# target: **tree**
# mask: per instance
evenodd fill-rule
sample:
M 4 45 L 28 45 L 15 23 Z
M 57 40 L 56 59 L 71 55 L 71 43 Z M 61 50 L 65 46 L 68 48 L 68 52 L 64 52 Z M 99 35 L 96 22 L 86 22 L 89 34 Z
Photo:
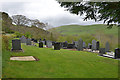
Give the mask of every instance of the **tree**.
M 31 26 L 36 26 L 34 27 L 42 28 L 42 29 L 46 27 L 44 23 L 41 22 L 37 19 L 33 20 L 29 20 L 31 21 Z
M 103 22 L 108 24 L 106 25 L 109 25 L 111 28 L 113 25 L 114 24 L 118 24 L 116 25 L 120 26 L 120 1 L 118 2 L 83 2 L 85 3 L 81 2 L 59 2 L 61 6 L 67 8 L 67 10 L 74 14 L 80 15 L 81 16 L 85 14 L 84 20 L 88 21 L 86 20 L 91 19 L 97 21 L 105 21 Z
M 25 26 L 29 25 L 30 18 L 29 20 L 26 16 L 22 15 L 15 15 L 11 17 L 13 18 L 12 19 L 13 23 L 17 25 L 18 26 Z
M 4 31 L 8 33 L 14 32 L 10 29 L 10 26 L 12 26 L 12 20 L 7 13 L 3 12 L 0 12 L 1 15 L 2 13 L 1 17 L 0 22 L 1 20 L 2 27 L 2 31 Z

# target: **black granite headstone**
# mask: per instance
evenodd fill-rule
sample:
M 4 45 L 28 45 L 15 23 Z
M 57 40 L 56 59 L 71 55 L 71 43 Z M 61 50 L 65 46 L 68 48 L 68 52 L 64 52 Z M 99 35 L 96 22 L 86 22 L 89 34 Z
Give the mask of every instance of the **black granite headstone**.
M 61 42 L 62 48 L 67 48 L 68 44 L 67 42 L 63 42 L 62 44 Z
M 13 40 L 12 41 L 12 51 L 17 50 L 22 50 L 21 47 L 21 41 L 17 39 Z
M 39 42 L 39 48 L 43 48 L 43 42 Z
M 92 49 L 92 44 L 88 43 L 88 49 Z
M 69 49 L 74 49 L 75 47 L 75 45 L 73 44 L 68 44 L 67 47 Z
M 60 50 L 61 46 L 60 42 L 55 42 L 54 45 L 54 50 Z
M 32 38 L 31 41 L 34 41 L 34 38 Z
M 117 49 L 116 47 L 115 52 L 114 58 L 120 58 L 120 49 L 118 47 Z
M 45 40 L 45 46 L 47 43 L 46 39 L 43 39 L 44 42 Z
M 99 47 L 100 45 L 98 40 L 96 43 L 96 50 L 99 50 Z
M 52 41 L 52 45 L 54 46 L 55 42 L 56 41 Z
M 34 39 L 34 42 L 37 43 L 37 41 L 38 40 Z

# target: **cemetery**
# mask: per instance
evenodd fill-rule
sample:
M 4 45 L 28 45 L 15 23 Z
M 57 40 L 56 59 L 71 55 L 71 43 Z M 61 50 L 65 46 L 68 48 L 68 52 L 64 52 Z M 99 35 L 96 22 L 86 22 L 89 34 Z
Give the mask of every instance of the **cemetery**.
M 49 5 L 50 3 L 48 2 L 47 6 L 50 6 L 49 8 L 40 4 L 36 4 L 32 5 L 32 3 L 27 3 L 26 14 L 19 15 L 15 12 L 16 15 L 10 14 L 12 13 L 0 12 L 3 15 L 0 19 L 2 30 L 0 34 L 1 43 L 1 48 L 2 54 L 0 54 L 1 58 L 2 66 L 2 78 L 8 79 L 17 78 L 23 79 L 28 78 L 34 79 L 39 78 L 66 78 L 77 78 L 95 79 L 99 78 L 102 80 L 109 78 L 110 79 L 115 79 L 119 77 L 119 71 L 120 51 L 118 33 L 119 25 L 120 21 L 116 17 L 117 14 L 108 16 L 109 13 L 113 13 L 112 7 L 118 11 L 115 7 L 119 7 L 118 3 L 116 6 L 107 3 L 103 3 L 102 6 L 98 3 L 85 3 L 85 5 L 80 5 L 84 3 L 68 3 L 58 2 L 53 0 L 57 5 Z M 54 12 L 54 8 L 59 10 Z M 101 24 L 102 19 L 105 24 Z M 111 7 L 109 11 L 107 6 Z M 35 9 L 36 12 L 30 11 Z M 84 17 L 84 21 L 82 21 L 82 17 Z M 94 9 L 98 9 L 95 12 Z M 119 23 L 117 24 L 111 24 L 113 23 Z M 41 1 L 45 3 L 44 0 Z M 91 21 L 95 20 L 96 22 Z M 109 16 L 111 19 L 109 20 Z M 95 13 L 98 12 L 98 16 L 97 13 Z M 14 11 L 16 10 L 11 10 Z
M 119 51 L 120 53 L 120 49 L 118 48 L 114 50 L 116 51 L 110 51 L 109 42 L 106 42 L 105 47 L 106 48 L 101 48 L 100 45 L 99 41 L 94 40 L 93 39 L 91 43 L 86 44 L 81 37 L 78 41 L 74 41 L 71 43 L 66 42 L 68 41 L 62 42 L 53 42 L 49 40 L 45 39 L 42 40 L 42 39 L 38 41 L 38 40 L 27 38 L 29 39 L 24 38 L 25 36 L 24 37 L 23 35 L 20 39 L 14 39 L 12 41 L 12 46 L 11 51 L 9 55 L 10 56 L 9 61 L 12 64 L 14 64 L 13 67 L 14 68 L 20 68 L 20 66 L 16 66 L 22 64 L 24 68 L 25 65 L 27 67 L 19 70 L 15 69 L 14 70 L 20 73 L 23 73 L 17 75 L 18 78 L 21 74 L 22 77 L 25 77 L 30 75 L 32 74 L 25 74 L 26 71 L 24 70 L 28 68 L 31 71 L 38 67 L 37 71 L 33 71 L 34 75 L 31 76 L 31 78 L 36 77 L 70 77 L 70 75 L 72 75 L 72 77 L 81 77 L 79 76 L 75 76 L 75 74 L 72 74 L 64 76 L 65 75 L 61 75 L 61 74 L 65 72 L 58 71 L 60 70 L 58 69 L 62 70 L 63 66 L 66 74 L 70 72 L 68 71 L 72 71 L 72 72 L 80 75 L 84 74 L 88 74 L 92 72 L 93 74 L 85 76 L 89 78 L 94 77 L 94 78 L 98 77 L 100 78 L 104 76 L 104 77 L 115 78 L 117 77 L 117 60 L 119 60 L 120 56 Z M 50 73 L 54 72 L 55 71 L 55 76 L 50 75 L 46 75 L 44 70 L 43 68 L 47 69 L 47 72 Z M 87 73 L 83 70 L 85 66 L 83 65 L 87 64 L 86 69 L 91 69 L 90 71 L 88 70 Z M 104 72 L 99 73 L 99 70 L 98 70 L 101 66 L 102 68 L 104 64 L 104 68 L 100 70 Z M 109 73 L 114 73 L 114 75 L 107 75 L 109 71 Z M 39 71 L 41 72 L 42 70 L 42 75 L 39 75 Z M 7 77 L 15 77 L 14 75 L 12 76 L 11 75 Z M 99 74 L 98 73 L 97 75 L 96 69 L 97 69 Z M 34 67 L 29 67 L 32 65 L 34 65 Z M 81 62 L 81 60 L 84 60 L 84 62 Z M 23 40 L 22 42 L 21 40 L 22 37 L 23 38 L 22 41 Z M 34 45 L 33 45 L 30 43 L 34 43 Z M 77 71 L 74 71 L 76 69 L 73 69 L 76 68 Z M 115 72 L 110 72 L 113 70 Z M 76 61 L 71 61 L 71 60 L 75 60 Z M 12 66 L 10 67 L 7 68 L 12 68 Z M 72 70 L 73 65 L 75 67 L 73 68 Z M 96 77 L 93 75 L 96 74 Z M 44 41 L 46 41 L 46 45 L 45 43 Z M 26 41 L 26 43 L 23 42 Z M 116 67 L 114 66 L 115 64 L 116 66 Z M 16 72 L 13 73 L 16 74 Z M 66 58 L 68 57 L 69 59 Z M 10 66 L 9 63 L 8 65 Z M 57 74 L 59 74 L 59 75 L 56 75 Z M 52 68 L 52 72 L 51 71 Z M 11 73 L 10 71 L 9 73 Z M 71 63 L 73 64 L 70 64 Z M 109 63 L 111 64 L 108 64 Z M 92 65 L 93 64 L 95 65 Z M 58 67 L 55 67 L 56 66 Z M 21 72 L 22 71 L 24 72 Z M 36 74 L 38 75 L 35 75 Z

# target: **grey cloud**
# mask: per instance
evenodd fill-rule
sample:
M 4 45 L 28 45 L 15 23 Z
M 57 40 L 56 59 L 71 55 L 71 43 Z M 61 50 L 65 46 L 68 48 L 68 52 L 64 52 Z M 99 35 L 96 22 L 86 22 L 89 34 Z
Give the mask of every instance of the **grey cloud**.
M 24 11 L 24 8 L 26 3 L 24 2 L 3 2 L 1 3 L 2 9 L 2 11 L 4 11 L 10 14 L 11 15 L 15 14 L 19 14 L 19 13 Z
M 70 13 L 60 9 L 62 8 L 57 6 L 59 5 L 59 4 L 50 2 L 47 0 L 39 0 L 42 2 L 37 3 L 37 4 L 33 2 L 29 4 L 28 2 L 6 2 L 2 3 L 2 11 L 8 12 L 7 13 L 11 16 L 17 14 L 21 14 L 27 16 L 28 16 L 34 19 L 38 19 L 43 22 L 48 23 L 54 27 L 60 26 L 63 25 L 75 24 L 84 25 L 96 24 L 100 24 L 102 22 L 96 22 L 89 20 L 91 21 L 83 21 L 82 17 L 80 16 L 78 16 L 71 14 Z M 48 6 L 44 6 L 44 4 L 46 4 L 47 2 Z M 50 6 L 54 6 L 55 9 L 52 9 L 54 8 Z M 46 11 L 47 9 L 48 11 L 48 13 L 47 14 Z M 51 8 L 46 8 L 49 6 Z M 52 0 L 53 2 L 55 1 L 53 0 Z M 53 12 L 51 13 L 49 13 L 49 12 Z M 41 13 L 42 10 L 42 15 Z M 44 10 L 45 8 L 45 12 Z M 52 4 L 49 4 L 50 3 Z M 33 4 L 35 5 L 32 5 Z M 54 4 L 56 5 L 53 5 Z

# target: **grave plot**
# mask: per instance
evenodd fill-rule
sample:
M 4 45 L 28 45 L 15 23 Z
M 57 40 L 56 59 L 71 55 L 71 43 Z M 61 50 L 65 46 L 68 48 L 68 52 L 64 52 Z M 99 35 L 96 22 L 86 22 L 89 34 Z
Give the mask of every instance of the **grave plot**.
M 39 59 L 34 58 L 36 57 L 30 56 L 15 56 L 17 57 L 12 56 L 11 58 L 10 56 L 10 60 L 21 61 L 37 61 Z

